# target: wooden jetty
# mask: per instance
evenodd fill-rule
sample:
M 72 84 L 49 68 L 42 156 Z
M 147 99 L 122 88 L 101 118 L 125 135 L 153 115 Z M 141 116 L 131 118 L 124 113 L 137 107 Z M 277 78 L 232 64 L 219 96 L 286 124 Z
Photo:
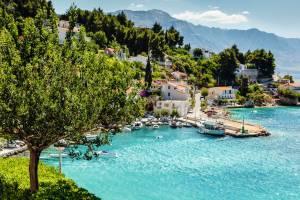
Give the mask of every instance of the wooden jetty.
M 216 120 L 219 122 L 223 123 L 225 128 L 225 133 L 226 135 L 234 137 L 239 138 L 256 137 L 267 136 L 271 135 L 265 128 L 259 125 L 249 124 L 251 123 L 246 123 L 246 122 L 243 124 L 243 122 L 233 120 L 225 118 L 218 118 L 214 120 Z M 186 122 L 192 124 L 193 126 L 197 126 L 197 120 L 190 118 L 180 118 L 179 121 Z M 241 133 L 241 130 L 243 125 L 244 125 L 244 129 L 247 131 L 245 133 Z M 209 118 L 207 118 L 203 120 L 209 120 Z

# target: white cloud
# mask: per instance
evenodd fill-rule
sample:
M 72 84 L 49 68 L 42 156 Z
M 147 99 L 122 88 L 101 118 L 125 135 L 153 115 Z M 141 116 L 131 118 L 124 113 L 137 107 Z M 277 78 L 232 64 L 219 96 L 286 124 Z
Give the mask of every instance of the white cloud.
M 203 12 L 198 12 L 186 11 L 178 14 L 172 15 L 176 18 L 184 20 L 191 22 L 195 24 L 210 24 L 214 25 L 219 24 L 223 25 L 238 24 L 244 23 L 248 21 L 247 15 L 246 13 L 238 14 L 228 14 L 218 9 L 212 9 L 214 10 L 210 10 Z
M 251 13 L 248 11 L 243 11 L 242 14 L 245 15 L 249 15 Z
M 130 7 L 133 8 L 139 9 L 144 7 L 144 4 L 132 3 L 131 2 Z

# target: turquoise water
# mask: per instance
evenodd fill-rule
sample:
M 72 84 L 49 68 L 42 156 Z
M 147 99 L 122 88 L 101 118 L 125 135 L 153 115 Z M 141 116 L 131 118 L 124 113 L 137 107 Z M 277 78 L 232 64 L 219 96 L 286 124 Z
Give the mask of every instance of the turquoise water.
M 126 134 L 121 134 L 114 137 L 111 146 L 101 148 L 119 153 L 119 158 L 103 158 L 90 161 L 80 160 L 72 161 L 64 158 L 63 172 L 66 176 L 72 178 L 80 186 L 85 188 L 105 200 L 139 200 L 143 199 L 150 200 L 207 200 L 250 200 L 254 199 L 269 200 L 295 200 L 300 199 L 300 108 L 280 108 L 236 109 L 231 111 L 234 118 L 241 119 L 244 115 L 246 120 L 260 124 L 272 131 L 272 136 L 259 138 L 239 139 L 228 137 L 219 139 L 198 134 L 196 129 L 192 128 L 174 129 L 167 127 L 155 130 L 151 129 L 145 129 Z M 57 160 L 45 160 L 46 163 L 57 166 Z M 156 135 L 163 135 L 163 139 L 155 140 Z

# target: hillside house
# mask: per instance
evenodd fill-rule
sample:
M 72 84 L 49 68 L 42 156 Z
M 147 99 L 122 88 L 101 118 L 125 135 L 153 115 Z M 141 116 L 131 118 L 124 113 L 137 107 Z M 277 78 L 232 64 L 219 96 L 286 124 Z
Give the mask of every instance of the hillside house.
M 173 77 L 176 81 L 186 81 L 188 79 L 188 75 L 185 73 L 177 71 L 171 73 Z
M 224 86 L 222 87 L 217 87 L 209 88 L 208 99 L 212 101 L 217 100 L 223 99 L 224 100 L 234 100 L 236 98 L 236 94 L 237 90 L 233 88 L 231 87 L 233 86 Z
M 161 90 L 162 96 L 164 100 L 178 100 L 185 101 L 189 99 L 190 98 L 189 89 L 188 85 L 184 82 L 178 82 L 168 81 L 167 83 L 163 84 L 162 85 Z
M 251 82 L 257 82 L 258 78 L 258 70 L 256 69 L 249 69 L 245 67 L 247 66 L 243 65 L 240 65 L 240 68 L 237 70 L 236 75 L 238 77 L 244 77 L 248 78 L 248 81 Z

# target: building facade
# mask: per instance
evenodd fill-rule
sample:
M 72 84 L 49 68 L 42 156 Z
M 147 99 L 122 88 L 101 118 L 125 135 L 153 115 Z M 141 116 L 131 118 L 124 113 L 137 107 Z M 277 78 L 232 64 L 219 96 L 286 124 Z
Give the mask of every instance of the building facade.
M 160 110 L 165 109 L 163 110 L 168 110 L 169 113 L 172 113 L 173 110 L 177 110 L 181 118 L 187 116 L 189 109 L 189 102 L 187 101 L 170 100 L 166 100 L 164 101 L 157 101 L 154 108 L 154 112 L 156 110 Z
M 189 92 L 189 88 L 188 85 L 184 82 L 176 82 L 168 81 L 167 83 L 163 84 L 162 85 L 161 90 L 162 98 L 165 100 L 177 100 L 184 101 L 189 100 L 190 96 Z
M 208 97 L 209 100 L 219 100 L 221 99 L 232 100 L 236 99 L 236 94 L 237 90 L 233 88 L 231 87 L 233 86 L 225 86 L 223 87 L 217 87 L 209 88 L 209 92 Z

